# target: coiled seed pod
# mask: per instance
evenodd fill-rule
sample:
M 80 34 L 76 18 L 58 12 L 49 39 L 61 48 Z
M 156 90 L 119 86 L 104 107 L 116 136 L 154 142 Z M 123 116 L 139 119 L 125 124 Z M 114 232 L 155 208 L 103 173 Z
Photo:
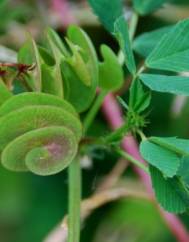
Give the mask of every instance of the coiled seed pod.
M 80 121 L 76 112 L 70 104 L 63 100 L 55 96 L 49 94 L 35 93 L 24 93 L 12 97 L 5 102 L 0 108 L 0 151 L 2 164 L 8 169 L 16 171 L 25 171 L 29 170 L 40 175 L 48 175 L 56 173 L 65 168 L 72 160 L 76 154 L 79 140 L 82 134 L 82 129 Z

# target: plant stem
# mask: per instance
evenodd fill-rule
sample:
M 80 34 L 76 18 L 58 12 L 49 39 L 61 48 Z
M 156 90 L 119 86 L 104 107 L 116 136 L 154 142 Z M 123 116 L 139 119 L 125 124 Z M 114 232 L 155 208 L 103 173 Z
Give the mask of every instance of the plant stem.
M 83 126 L 84 132 L 85 134 L 92 123 L 97 113 L 101 106 L 104 99 L 107 94 L 107 91 L 106 90 L 102 90 L 97 97 L 93 104 L 93 105 L 90 109 L 85 118 L 83 122 Z
M 116 152 L 121 156 L 127 160 L 128 160 L 135 165 L 144 171 L 149 174 L 149 171 L 146 165 L 145 165 L 141 162 L 138 160 L 134 158 L 126 152 L 121 149 L 116 149 Z
M 80 162 L 78 157 L 71 162 L 71 163 L 68 170 L 69 170 L 69 208 L 68 227 L 69 227 L 68 232 L 68 242 L 79 242 L 80 240 L 80 220 L 81 200 L 81 175 Z
M 129 29 L 129 33 L 131 42 L 132 42 L 135 34 L 138 22 L 138 14 L 135 12 L 133 12 L 130 22 Z
M 137 132 L 140 136 L 142 141 L 145 140 L 147 140 L 147 138 L 144 133 L 140 130 L 137 131 Z
M 112 132 L 108 135 L 103 138 L 103 141 L 106 143 L 111 142 L 115 140 L 120 139 L 125 136 L 128 132 L 129 128 L 128 130 L 128 126 L 127 124 L 123 124 L 120 128 L 118 128 L 114 131 Z

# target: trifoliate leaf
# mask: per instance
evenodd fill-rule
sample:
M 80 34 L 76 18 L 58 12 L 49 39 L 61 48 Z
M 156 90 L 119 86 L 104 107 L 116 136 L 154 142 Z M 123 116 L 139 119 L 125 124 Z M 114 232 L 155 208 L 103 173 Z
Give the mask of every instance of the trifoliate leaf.
M 163 35 L 162 39 L 159 42 L 151 53 L 146 60 L 146 66 L 151 68 L 171 71 L 178 72 L 184 71 L 188 71 L 189 69 L 189 19 L 185 19 L 185 20 L 178 22 L 167 34 Z
M 149 55 L 158 43 L 160 41 L 164 34 L 166 34 L 171 30 L 172 26 L 167 26 L 150 32 L 144 33 L 135 38 L 133 42 L 133 47 L 134 51 L 141 55 L 141 56 L 146 57 Z

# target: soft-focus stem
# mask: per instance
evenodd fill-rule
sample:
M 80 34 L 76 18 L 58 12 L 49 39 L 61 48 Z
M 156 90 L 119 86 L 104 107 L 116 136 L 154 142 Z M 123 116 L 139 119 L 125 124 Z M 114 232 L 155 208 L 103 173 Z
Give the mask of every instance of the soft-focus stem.
M 119 186 L 111 188 L 96 192 L 91 196 L 88 198 L 83 200 L 81 204 L 81 221 L 83 221 L 96 209 L 102 206 L 107 203 L 115 201 L 122 198 L 126 198 L 128 197 L 144 199 L 151 200 L 151 199 L 146 192 L 142 191 L 139 189 L 134 188 L 130 189 L 127 187 L 123 186 Z M 67 215 L 65 215 L 61 224 L 60 224 L 51 231 L 43 241 L 44 242 L 65 242 L 67 241 L 68 229 L 67 219 Z
M 110 94 L 106 96 L 106 97 L 103 104 L 102 109 L 107 120 L 112 129 L 116 129 L 122 125 L 123 123 L 122 113 L 120 107 L 117 102 L 115 98 L 112 94 Z M 189 240 L 189 235 L 185 227 L 177 216 L 166 212 L 159 208 L 162 215 L 166 223 L 170 230 L 177 240 L 179 242 L 188 242 Z M 128 136 L 123 139 L 122 146 L 124 150 L 136 159 L 142 161 L 140 162 L 145 163 L 141 157 L 139 152 L 138 145 L 135 139 L 131 136 Z M 147 190 L 151 196 L 153 193 L 150 178 L 148 174 L 147 174 L 142 170 L 135 166 L 135 170 L 138 175 L 139 175 Z
M 58 14 L 60 19 L 61 19 L 63 26 L 63 27 L 67 27 L 68 25 L 72 23 L 76 23 L 76 19 L 75 18 L 71 12 L 70 7 L 70 2 L 67 0 L 51 0 L 52 5 L 52 9 Z
M 68 228 L 68 242 L 79 242 L 80 240 L 80 220 L 81 200 L 81 172 L 79 158 L 75 158 L 77 159 L 73 160 L 69 167 L 69 207 Z

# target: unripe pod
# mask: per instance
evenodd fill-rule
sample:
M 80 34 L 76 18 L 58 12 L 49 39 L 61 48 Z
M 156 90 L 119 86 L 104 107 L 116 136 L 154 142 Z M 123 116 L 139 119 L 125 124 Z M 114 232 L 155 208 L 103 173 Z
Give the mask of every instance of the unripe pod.
M 56 173 L 65 168 L 72 160 L 76 154 L 79 140 L 82 134 L 82 129 L 80 121 L 73 107 L 65 101 L 52 95 L 39 93 L 22 93 L 11 98 L 0 107 L 0 148 L 2 164 L 8 169 L 18 171 L 25 171 L 29 170 L 40 175 L 48 175 Z

